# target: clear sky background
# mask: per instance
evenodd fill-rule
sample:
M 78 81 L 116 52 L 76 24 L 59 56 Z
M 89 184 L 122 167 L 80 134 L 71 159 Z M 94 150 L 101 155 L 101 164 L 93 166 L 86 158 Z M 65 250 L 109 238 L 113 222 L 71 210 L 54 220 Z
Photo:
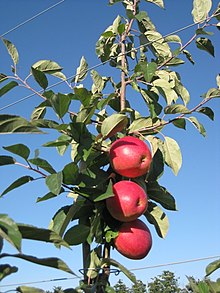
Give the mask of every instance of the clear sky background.
M 215 116 L 214 122 L 205 117 L 201 117 L 201 122 L 205 125 L 208 137 L 204 138 L 189 124 L 186 131 L 176 129 L 172 126 L 168 126 L 165 133 L 177 140 L 182 150 L 183 160 L 183 165 L 178 177 L 174 176 L 170 170 L 166 169 L 160 181 L 175 197 L 177 201 L 178 212 L 167 212 L 170 223 L 170 228 L 166 239 L 160 239 L 156 234 L 153 226 L 149 225 L 153 238 L 153 246 L 149 256 L 142 260 L 136 261 L 128 260 L 114 250 L 112 257 L 131 269 L 135 269 L 162 264 L 220 255 L 219 245 L 220 241 L 220 201 L 219 197 L 220 181 L 219 171 L 220 161 L 220 134 L 219 130 L 220 112 L 220 100 L 216 99 L 208 105 L 214 108 Z M 111 24 L 118 14 L 124 14 L 121 3 L 109 8 L 107 0 L 66 0 L 43 15 L 4 36 L 15 44 L 20 53 L 19 74 L 24 77 L 28 74 L 31 65 L 42 59 L 50 59 L 59 63 L 64 69 L 65 76 L 70 76 L 74 74 L 83 54 L 90 66 L 100 63 L 95 54 L 95 44 L 102 32 Z M 17 222 L 27 223 L 41 227 L 47 227 L 50 220 L 59 207 L 70 203 L 70 199 L 62 195 L 54 199 L 35 204 L 37 197 L 45 194 L 48 190 L 44 184 L 38 181 L 26 185 L 8 194 L 0 200 L 0 213 L 6 213 Z M 191 95 L 190 108 L 196 105 L 202 100 L 200 96 L 212 87 L 216 87 L 216 76 L 220 71 L 220 43 L 219 32 L 215 29 L 215 35 L 211 37 L 216 49 L 216 58 L 212 57 L 205 52 L 197 50 L 194 44 L 189 48 L 195 61 L 194 66 L 188 62 L 176 70 L 181 73 L 183 83 L 188 89 Z M 144 1 L 140 8 L 147 11 L 161 33 L 167 34 L 192 23 L 191 9 L 193 1 L 165 1 L 165 11 Z M 54 1 L 0 0 L 0 35 L 59 1 Z M 0 286 L 12 284 L 73 277 L 67 273 L 12 258 L 4 258 L 1 263 L 9 263 L 19 266 L 19 272 L 8 277 L 1 282 Z M 61 158 L 54 149 L 49 152 L 41 147 L 43 143 L 51 140 L 52 136 L 40 135 L 0 135 L 0 147 L 18 143 L 26 143 L 32 150 L 39 148 L 41 152 L 41 158 L 45 157 L 60 171 L 70 159 L 69 154 Z M 64 248 L 58 250 L 50 244 L 35 243 L 31 241 L 23 241 L 23 253 L 32 254 L 38 257 L 56 256 L 66 261 L 70 268 L 79 275 L 78 270 L 82 268 L 81 253 L 81 247 L 73 247 L 72 251 Z M 201 279 L 205 274 L 205 266 L 213 260 L 203 261 L 134 271 L 138 279 L 147 282 L 153 277 L 165 270 L 173 271 L 179 278 L 182 285 L 187 282 L 186 275 Z M 22 175 L 34 175 L 28 173 L 20 167 L 10 166 L 0 168 L 0 191 L 4 190 L 9 184 Z M 40 99 L 35 96 L 20 103 L 3 110 L 0 113 L 18 114 L 28 118 L 34 106 L 40 104 Z M 31 93 L 27 90 L 19 88 L 0 98 L 0 109 Z M 50 289 L 54 286 L 60 286 L 64 288 L 77 286 L 79 279 L 56 282 L 35 283 L 31 285 L 45 289 Z M 0 72 L 9 73 L 11 62 L 3 45 L 0 43 Z M 187 41 L 195 32 L 195 27 L 180 33 L 183 42 Z M 101 66 L 96 70 L 102 74 L 108 76 L 115 73 L 107 66 Z M 110 277 L 113 285 L 120 277 L 129 285 L 130 281 L 122 275 Z M 57 92 L 70 92 L 64 84 L 53 88 Z M 5 252 L 17 253 L 10 245 L 5 245 Z M 15 288 L 15 287 L 0 287 L 2 292 Z M 219 270 L 212 276 L 213 280 L 219 276 Z M 212 6 L 217 7 L 218 1 L 214 0 Z M 7 154 L 2 148 L 0 154 Z M 86 81 L 85 86 L 90 85 Z

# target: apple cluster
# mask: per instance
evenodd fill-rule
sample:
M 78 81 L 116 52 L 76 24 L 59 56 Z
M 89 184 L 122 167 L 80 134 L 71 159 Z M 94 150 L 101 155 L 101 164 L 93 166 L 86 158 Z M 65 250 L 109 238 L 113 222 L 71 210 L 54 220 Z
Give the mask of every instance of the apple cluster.
M 118 235 L 114 240 L 114 245 L 118 252 L 119 252 L 126 257 L 132 259 L 143 259 L 149 252 L 152 245 L 152 239 L 150 231 L 144 222 L 138 219 L 147 209 L 148 205 L 148 198 L 146 193 L 142 187 L 129 179 L 134 178 L 144 175 L 149 172 L 152 156 L 148 146 L 145 142 L 136 137 L 130 136 L 125 136 L 125 137 L 118 139 L 111 145 L 109 153 L 111 165 L 115 172 L 122 176 L 126 177 L 128 179 L 119 181 L 113 185 L 113 196 L 108 198 L 106 201 L 106 206 L 112 217 L 121 222 L 118 233 Z

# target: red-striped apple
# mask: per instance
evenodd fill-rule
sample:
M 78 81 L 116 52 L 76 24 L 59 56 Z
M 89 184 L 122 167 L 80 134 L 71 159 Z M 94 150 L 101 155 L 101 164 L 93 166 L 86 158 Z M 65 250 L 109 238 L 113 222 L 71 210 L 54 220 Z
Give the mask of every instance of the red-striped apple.
M 119 252 L 124 256 L 128 258 L 138 260 L 138 259 L 142 259 L 147 256 L 152 246 L 152 237 L 150 231 L 144 222 L 139 219 L 136 219 L 135 221 L 123 223 L 120 227 L 118 236 L 114 239 L 114 245 L 118 252 Z
M 108 210 L 112 217 L 122 222 L 132 221 L 136 219 L 145 212 L 148 206 L 148 200 L 147 195 L 142 187 L 136 183 L 131 181 L 126 180 L 122 180 L 113 185 L 113 194 L 115 195 L 106 199 L 106 206 Z
M 145 174 L 149 171 L 152 158 L 151 152 L 147 144 L 139 138 L 131 136 L 126 136 L 119 139 L 114 142 L 111 146 L 109 152 L 110 162 L 113 169 L 119 174 L 126 177 L 133 178 L 138 177 Z

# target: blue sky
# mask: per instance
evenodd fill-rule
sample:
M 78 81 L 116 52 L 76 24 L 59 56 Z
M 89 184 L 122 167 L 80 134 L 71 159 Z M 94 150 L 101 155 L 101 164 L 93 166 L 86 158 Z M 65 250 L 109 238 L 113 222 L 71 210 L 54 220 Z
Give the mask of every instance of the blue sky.
M 219 246 L 220 239 L 219 234 L 220 207 L 219 192 L 220 186 L 219 175 L 220 155 L 219 151 L 220 139 L 219 125 L 220 113 L 220 103 L 217 99 L 208 104 L 215 111 L 215 118 L 214 122 L 205 117 L 200 117 L 207 131 L 207 137 L 203 138 L 193 127 L 189 125 L 186 132 L 170 126 L 165 130 L 166 135 L 173 137 L 177 140 L 181 148 L 183 157 L 183 165 L 178 177 L 174 176 L 170 170 L 166 169 L 164 174 L 160 181 L 175 197 L 177 201 L 178 212 L 167 212 L 170 223 L 170 228 L 166 239 L 160 239 L 156 234 L 153 227 L 149 225 L 153 238 L 153 247 L 148 257 L 139 261 L 132 261 L 120 256 L 115 250 L 111 256 L 128 267 L 134 269 L 204 257 L 220 255 Z M 41 59 L 50 59 L 59 63 L 64 69 L 66 76 L 74 75 L 82 55 L 85 57 L 90 66 L 100 63 L 95 54 L 95 44 L 101 34 L 113 21 L 118 14 L 124 13 L 120 3 L 109 8 L 107 1 L 91 0 L 66 0 L 55 8 L 40 16 L 34 20 L 12 32 L 5 37 L 15 44 L 20 54 L 20 59 L 18 67 L 19 73 L 23 77 L 27 75 L 32 64 Z M 36 204 L 36 198 L 46 193 L 48 189 L 37 181 L 13 191 L 0 200 L 0 213 L 6 213 L 16 221 L 27 223 L 41 227 L 47 227 L 51 218 L 58 208 L 70 203 L 69 199 L 64 196 L 41 203 Z M 194 106 L 201 101 L 201 95 L 212 87 L 216 87 L 215 76 L 219 73 L 220 55 L 220 41 L 218 33 L 215 29 L 215 35 L 211 37 L 216 49 L 216 58 L 212 57 L 205 52 L 197 50 L 193 44 L 189 49 L 196 63 L 193 67 L 189 62 L 177 69 L 181 74 L 183 83 L 188 89 L 191 95 L 190 106 Z M 147 11 L 161 33 L 167 34 L 192 23 L 191 11 L 193 1 L 165 1 L 166 10 L 164 10 L 143 1 L 141 8 Z M 0 0 L 1 22 L 0 35 L 39 12 L 57 2 L 53 1 Z M 1 285 L 72 277 L 62 272 L 22 261 L 4 258 L 3 263 L 7 260 L 11 263 L 19 266 L 19 272 L 14 274 L 2 281 Z M 51 245 L 47 245 L 24 240 L 22 252 L 40 257 L 55 256 L 62 258 L 77 273 L 82 266 L 81 259 L 81 247 L 73 247 L 72 251 L 63 248 L 59 251 Z M 46 158 L 55 165 L 59 171 L 66 163 L 69 156 L 59 157 L 54 150 L 49 153 L 40 146 L 45 142 L 51 140 L 51 136 L 39 135 L 28 136 L 24 135 L 1 135 L 0 140 L 0 146 L 5 146 L 21 142 L 26 143 L 32 150 L 39 148 L 41 152 L 41 156 Z M 180 279 L 181 285 L 186 282 L 186 275 L 192 275 L 196 278 L 202 278 L 205 273 L 205 267 L 210 260 L 185 264 L 151 269 L 142 269 L 135 272 L 137 278 L 146 282 L 166 269 L 173 271 Z M 0 167 L 1 191 L 17 178 L 28 173 L 20 167 L 8 167 Z M 33 107 L 40 103 L 39 98 L 33 97 L 23 102 L 2 111 L 0 113 L 19 114 L 28 118 Z M 0 109 L 31 93 L 21 88 L 0 99 Z M 0 43 L 0 72 L 9 73 L 11 63 L 4 46 Z M 48 289 L 58 285 L 64 288 L 78 285 L 78 279 L 69 281 L 33 284 L 33 286 Z M 180 33 L 183 42 L 188 40 L 194 33 L 195 27 Z M 96 70 L 104 75 L 114 74 L 108 66 L 102 66 Z M 120 278 L 130 283 L 121 273 L 118 277 L 112 276 L 111 280 L 114 284 Z M 63 92 L 70 90 L 63 84 L 53 89 Z M 15 251 L 7 244 L 4 249 L 15 254 Z M 215 272 L 213 279 L 219 276 L 219 272 Z M 213 7 L 217 6 L 218 1 L 213 1 Z M 6 291 L 6 287 L 0 287 L 0 291 Z M 7 154 L 1 149 L 0 154 Z

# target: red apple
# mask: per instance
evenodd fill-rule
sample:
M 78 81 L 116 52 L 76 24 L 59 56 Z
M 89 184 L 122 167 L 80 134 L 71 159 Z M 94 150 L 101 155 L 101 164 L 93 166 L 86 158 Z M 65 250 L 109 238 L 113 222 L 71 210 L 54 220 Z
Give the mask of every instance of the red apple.
M 117 140 L 111 145 L 109 153 L 111 165 L 116 172 L 121 175 L 127 177 L 133 178 L 138 177 L 145 174 L 149 171 L 152 157 L 150 150 L 146 143 L 138 138 L 130 136 L 126 136 Z
M 136 219 L 145 212 L 148 206 L 148 199 L 146 194 L 143 188 L 136 183 L 128 180 L 120 181 L 113 185 L 113 192 L 114 196 L 106 199 L 106 206 L 112 217 L 122 222 L 132 221 Z
M 119 252 L 124 256 L 128 258 L 138 260 L 138 259 L 142 259 L 147 256 L 152 246 L 152 237 L 150 231 L 146 225 L 139 219 L 137 219 L 131 222 L 123 223 L 120 227 L 118 236 L 114 239 L 114 243 L 115 247 L 117 250 Z

